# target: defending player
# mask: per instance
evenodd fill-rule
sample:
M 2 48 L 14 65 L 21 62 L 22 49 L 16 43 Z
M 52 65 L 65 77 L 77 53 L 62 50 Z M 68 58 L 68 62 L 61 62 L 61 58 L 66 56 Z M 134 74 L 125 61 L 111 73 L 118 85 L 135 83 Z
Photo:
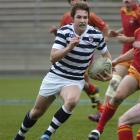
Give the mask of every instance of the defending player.
M 125 60 L 133 60 L 133 61 L 128 70 L 129 73 L 123 78 L 117 89 L 115 94 L 111 100 L 107 103 L 101 117 L 97 126 L 95 130 L 92 130 L 89 136 L 89 140 L 99 140 L 100 136 L 101 132 L 102 133 L 107 122 L 112 118 L 116 111 L 118 107 L 122 102 L 123 100 L 134 93 L 135 93 L 135 91 L 139 90 L 140 86 L 140 29 L 137 29 L 134 34 L 135 38 L 136 41 L 133 43 L 134 49 L 133 48 L 114 60 L 112 64 L 116 64 L 124 61 Z M 132 137 L 132 132 L 130 124 L 131 126 L 139 121 L 140 121 L 140 119 L 136 118 L 140 113 L 139 112 L 135 112 L 134 114 L 133 110 L 137 109 L 137 107 L 133 107 L 135 108 L 130 111 L 129 112 L 127 116 L 127 112 L 125 115 L 124 113 L 124 117 L 121 118 L 119 123 L 118 134 L 120 139 L 118 140 L 133 140 Z M 129 139 L 125 139 L 125 137 L 127 138 Z M 128 122 L 128 126 L 127 124 Z
M 118 127 L 118 140 L 133 140 L 133 133 L 132 129 L 133 125 L 138 124 L 140 124 L 140 103 L 139 103 L 135 105 L 126 112 L 119 118 Z M 132 53 L 133 54 L 128 57 L 132 56 L 132 55 L 134 56 L 134 60 L 133 65 L 134 65 L 136 69 L 132 69 L 132 71 L 130 68 L 130 73 L 135 79 L 137 88 L 139 89 L 140 87 L 140 28 L 135 31 L 135 37 L 136 41 L 133 43 L 134 49 L 132 52 Z M 137 140 L 140 140 L 140 131 L 139 129 L 136 136 Z M 135 83 L 132 83 L 133 87 Z M 119 60 L 116 60 L 116 64 L 117 62 Z
M 139 9 L 140 9 L 138 4 L 137 4 L 136 0 L 123 0 L 123 2 L 124 6 L 121 8 L 120 13 L 121 15 L 122 29 L 118 30 L 117 32 L 113 32 L 115 37 L 116 35 L 117 37 L 117 39 L 123 44 L 122 53 L 123 54 L 130 50 L 133 47 L 132 44 L 134 40 L 134 32 L 138 27 L 139 29 L 140 23 L 140 18 Z M 131 59 L 130 61 L 126 61 L 119 63 L 116 65 L 115 66 L 115 71 L 113 72 L 113 76 L 111 80 L 110 81 L 109 85 L 105 94 L 105 98 L 104 105 L 114 96 L 117 88 L 120 82 L 124 76 L 128 73 L 128 69 L 132 61 Z M 98 113 L 94 115 L 90 115 L 91 120 L 96 121 L 98 122 L 101 115 L 102 110 L 103 111 L 104 107 L 102 105 L 102 109 L 100 113 L 99 111 Z

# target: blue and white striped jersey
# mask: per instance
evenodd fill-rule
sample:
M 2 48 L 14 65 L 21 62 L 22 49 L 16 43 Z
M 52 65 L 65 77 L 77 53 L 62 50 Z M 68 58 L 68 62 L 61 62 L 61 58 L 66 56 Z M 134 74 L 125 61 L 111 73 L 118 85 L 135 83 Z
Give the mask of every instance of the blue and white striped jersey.
M 101 53 L 105 53 L 107 50 L 107 46 L 104 40 L 102 33 L 98 30 L 93 27 L 88 25 L 86 30 L 85 31 L 80 37 L 80 43 L 69 52 L 64 58 L 57 62 L 53 64 L 50 70 L 50 72 L 69 79 L 76 80 L 80 80 L 84 79 L 84 74 L 86 70 L 89 65 L 93 55 L 95 49 L 97 49 L 101 51 Z M 58 30 L 56 38 L 54 43 L 53 48 L 60 49 L 66 48 L 72 38 L 75 36 L 77 36 L 74 30 L 73 24 L 69 24 L 67 25 L 62 27 Z

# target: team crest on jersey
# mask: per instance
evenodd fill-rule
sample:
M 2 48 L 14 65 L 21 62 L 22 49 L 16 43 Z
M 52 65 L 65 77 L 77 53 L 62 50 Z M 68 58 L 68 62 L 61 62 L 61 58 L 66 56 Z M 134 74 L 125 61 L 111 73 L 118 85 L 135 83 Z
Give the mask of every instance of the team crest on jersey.
M 70 39 L 71 38 L 75 37 L 75 35 L 76 34 L 72 33 L 70 34 L 69 35 Z
M 89 42 L 92 43 L 93 43 L 94 39 L 93 36 L 89 36 Z

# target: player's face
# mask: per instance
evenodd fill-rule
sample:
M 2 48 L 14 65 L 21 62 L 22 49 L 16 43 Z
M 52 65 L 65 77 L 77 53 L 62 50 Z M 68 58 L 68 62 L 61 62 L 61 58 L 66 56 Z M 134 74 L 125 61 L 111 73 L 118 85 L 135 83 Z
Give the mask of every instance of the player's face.
M 123 0 L 124 5 L 129 8 L 129 7 L 133 7 L 136 3 L 136 0 Z
M 88 12 L 84 10 L 79 10 L 81 9 L 77 10 L 75 15 L 74 18 L 74 26 L 76 33 L 80 34 L 84 32 L 87 26 L 88 22 Z

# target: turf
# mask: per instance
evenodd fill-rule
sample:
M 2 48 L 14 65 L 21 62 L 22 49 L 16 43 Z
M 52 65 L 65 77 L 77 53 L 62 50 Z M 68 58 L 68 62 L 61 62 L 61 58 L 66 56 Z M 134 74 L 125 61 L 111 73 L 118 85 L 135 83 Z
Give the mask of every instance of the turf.
M 20 77 L 14 78 L 16 77 L 12 77 L 10 78 L 0 78 L 0 88 L 1 92 L 0 97 L 0 139 L 3 140 L 12 140 L 12 139 L 18 130 L 25 114 L 33 105 L 42 79 L 42 77 L 28 77 L 24 78 Z M 83 93 L 80 102 L 73 112 L 73 114 L 71 118 L 64 124 L 58 130 L 52 137 L 52 140 L 88 140 L 87 137 L 88 133 L 94 128 L 95 128 L 96 124 L 88 120 L 87 117 L 89 114 L 97 112 L 96 111 L 96 109 L 92 109 L 91 106 L 89 98 L 87 97 L 85 93 Z M 118 117 L 129 108 L 134 105 L 137 101 L 139 96 L 138 92 L 137 92 L 126 100 L 119 108 L 112 120 L 108 123 L 106 127 L 104 132 L 101 137 L 101 140 L 117 140 L 117 125 Z M 51 119 L 56 110 L 62 105 L 62 103 L 59 98 L 56 101 L 49 109 L 40 119 L 37 123 L 30 131 L 27 135 L 26 140 L 38 140 L 40 136 L 47 127 L 48 126 Z M 101 99 L 103 99 L 104 93 L 107 87 L 108 83 L 96 82 L 95 80 L 95 82 L 100 88 L 101 95 Z M 135 134 L 138 127 L 137 124 L 134 128 L 134 132 Z

